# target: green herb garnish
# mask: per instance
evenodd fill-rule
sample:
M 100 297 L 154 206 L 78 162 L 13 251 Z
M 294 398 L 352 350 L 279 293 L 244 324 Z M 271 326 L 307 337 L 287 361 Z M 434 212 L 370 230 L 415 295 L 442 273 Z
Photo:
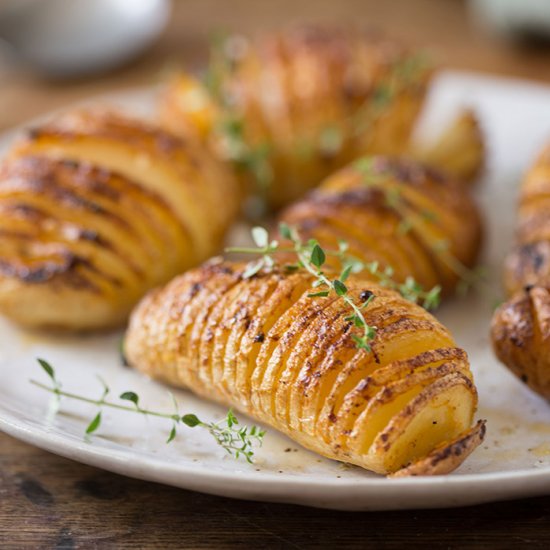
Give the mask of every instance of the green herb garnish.
M 297 262 L 281 266 L 286 272 L 293 272 L 303 268 L 314 277 L 313 287 L 320 289 L 307 295 L 312 298 L 326 298 L 333 292 L 346 303 L 351 310 L 351 314 L 345 319 L 352 322 L 358 328 L 363 329 L 363 335 L 353 335 L 352 337 L 359 348 L 371 351 L 370 343 L 376 335 L 376 327 L 368 325 L 362 311 L 376 298 L 372 292 L 361 293 L 359 303 L 353 299 L 345 283 L 350 275 L 366 269 L 372 275 L 377 278 L 380 284 L 397 291 L 408 300 L 415 302 L 421 301 L 425 308 L 435 308 L 439 302 L 440 287 L 435 287 L 427 293 L 410 276 L 402 285 L 390 279 L 393 272 L 390 267 L 380 271 L 377 262 L 366 263 L 347 255 L 348 244 L 341 240 L 337 251 L 323 249 L 317 241 L 313 239 L 303 243 L 295 229 L 281 222 L 279 232 L 282 239 L 291 241 L 293 247 L 282 247 L 277 240 L 270 240 L 267 230 L 261 227 L 254 227 L 251 234 L 257 248 L 243 247 L 226 248 L 226 252 L 261 255 L 258 260 L 250 263 L 243 274 L 244 278 L 252 277 L 262 269 L 271 270 L 277 263 L 273 255 L 277 253 L 294 253 Z M 339 258 L 342 268 L 339 277 L 331 279 L 322 269 L 328 255 Z
M 238 420 L 230 408 L 223 420 L 218 422 L 204 422 L 194 414 L 180 414 L 176 398 L 172 395 L 174 406 L 174 413 L 169 413 L 150 410 L 141 407 L 139 397 L 135 392 L 129 391 L 123 392 L 118 398 L 122 400 L 132 402 L 132 407 L 106 400 L 110 390 L 107 385 L 101 380 L 103 387 L 102 396 L 96 399 L 62 390 L 61 385 L 56 376 L 54 368 L 45 359 L 38 359 L 39 364 L 52 382 L 52 387 L 34 380 L 29 381 L 34 385 L 55 395 L 58 401 L 63 397 L 97 406 L 99 410 L 88 425 L 85 431 L 86 435 L 94 434 L 100 427 L 102 422 L 102 408 L 106 407 L 149 416 L 163 418 L 171 421 L 172 426 L 167 439 L 167 443 L 173 442 L 177 435 L 177 428 L 181 425 L 191 428 L 199 427 L 205 429 L 223 449 L 236 459 L 243 457 L 248 463 L 253 463 L 254 450 L 255 446 L 261 446 L 265 431 L 256 426 L 240 426 Z

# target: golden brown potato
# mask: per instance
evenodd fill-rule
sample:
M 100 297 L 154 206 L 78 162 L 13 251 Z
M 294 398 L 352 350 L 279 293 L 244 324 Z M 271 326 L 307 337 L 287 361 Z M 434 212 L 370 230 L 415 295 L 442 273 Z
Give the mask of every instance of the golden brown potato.
M 550 292 L 548 288 L 536 286 L 532 287 L 527 286 L 524 291 L 517 292 L 513 297 L 498 308 L 494 315 L 491 328 L 493 345 L 496 355 L 512 372 L 532 389 L 550 400 Z
M 357 348 L 352 337 L 362 334 L 347 318 L 352 309 L 333 293 L 326 297 L 311 297 L 313 279 L 303 271 L 285 274 L 276 269 L 247 279 L 242 276 L 246 265 L 214 260 L 175 279 L 164 288 L 152 291 L 133 312 L 125 341 L 126 356 L 131 365 L 154 378 L 188 389 L 202 396 L 233 407 L 284 432 L 304 446 L 330 458 L 354 464 L 382 474 L 394 473 L 405 467 L 409 475 L 443 474 L 457 467 L 484 437 L 484 423 L 471 428 L 477 400 L 466 354 L 457 347 L 448 331 L 424 309 L 403 299 L 399 294 L 368 281 L 350 278 L 347 282 L 349 295 L 359 304 L 370 291 L 376 297 L 363 311 L 367 323 L 377 329 L 369 351 Z
M 550 400 L 550 197 L 550 146 L 546 147 L 525 177 L 520 192 L 518 222 L 515 244 L 505 263 L 504 278 L 505 289 L 511 299 L 498 308 L 494 315 L 491 329 L 494 350 L 499 359 L 533 390 Z
M 329 177 L 308 197 L 284 210 L 279 219 L 296 228 L 303 240 L 316 239 L 324 248 L 337 250 L 340 239 L 348 243 L 350 255 L 364 262 L 379 262 L 382 269 L 392 267 L 396 281 L 403 282 L 411 276 L 427 290 L 439 284 L 444 294 L 451 292 L 459 279 L 460 271 L 475 264 L 481 241 L 481 225 L 477 207 L 462 186 L 437 171 L 410 160 L 386 157 L 365 157 Z M 329 257 L 333 267 L 337 267 L 338 259 Z
M 112 327 L 124 322 L 133 306 L 150 288 L 164 283 L 180 272 L 203 261 L 218 249 L 225 230 L 237 210 L 236 184 L 215 159 L 195 146 L 162 130 L 112 114 L 84 112 L 64 116 L 45 126 L 32 130 L 26 139 L 16 146 L 0 168 L 0 312 L 28 327 L 82 330 Z
M 478 120 L 474 112 L 468 108 L 461 112 L 435 141 L 430 145 L 422 147 L 417 146 L 413 143 L 409 156 L 423 163 L 442 170 L 460 182 L 470 184 L 475 182 L 477 177 L 482 171 L 485 161 L 485 148 L 483 136 Z
M 174 79 L 164 96 L 160 110 L 163 121 L 174 131 L 214 142 L 217 151 L 248 171 L 244 174 L 249 186 L 258 183 L 268 186 L 267 194 L 271 205 L 277 208 L 300 197 L 330 173 L 365 153 L 402 154 L 408 149 L 410 134 L 422 106 L 433 68 L 425 53 L 410 51 L 377 33 L 346 29 L 301 26 L 266 35 L 250 41 L 242 37 L 230 37 L 212 55 L 207 89 L 186 75 Z

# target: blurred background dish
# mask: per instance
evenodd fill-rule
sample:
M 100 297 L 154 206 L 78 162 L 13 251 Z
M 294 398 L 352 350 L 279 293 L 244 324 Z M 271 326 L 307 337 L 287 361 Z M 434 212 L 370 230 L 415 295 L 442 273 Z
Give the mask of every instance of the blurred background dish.
M 482 25 L 492 33 L 510 39 L 540 39 L 550 41 L 550 3 L 546 0 L 470 0 L 471 13 L 474 21 Z
M 169 1 L 145 0 L 141 1 L 117 0 L 117 25 L 107 24 L 99 34 L 102 43 L 108 44 L 107 29 L 121 42 L 128 41 L 131 23 L 122 23 L 121 13 L 131 21 L 139 19 L 154 28 L 153 22 L 163 19 L 151 6 L 161 4 L 169 14 L 157 40 L 143 40 L 140 48 L 133 49 L 127 44 L 118 49 L 111 45 L 107 49 L 112 59 L 103 59 L 103 65 L 96 64 L 97 72 L 80 73 L 80 78 L 62 79 L 44 78 L 44 70 L 40 74 L 28 63 L 18 62 L 4 35 L 0 32 L 0 129 L 8 128 L 43 113 L 97 94 L 139 86 L 148 86 L 157 81 L 172 67 L 196 71 L 203 67 L 208 57 L 209 43 L 215 30 L 225 30 L 250 35 L 296 22 L 305 22 L 338 25 L 361 25 L 382 28 L 389 36 L 397 38 L 412 47 L 420 46 L 436 51 L 443 64 L 457 69 L 476 70 L 496 74 L 536 79 L 550 82 L 549 48 L 539 42 L 533 47 L 497 38 L 483 25 L 475 24 L 479 16 L 468 0 L 394 0 L 383 2 L 372 0 L 342 0 L 336 4 L 330 0 L 304 1 L 280 0 L 276 3 L 255 2 L 251 0 L 232 0 L 230 9 L 224 0 L 177 0 Z M 46 17 L 55 23 L 55 19 L 43 6 L 52 6 L 64 0 L 1 0 L 0 5 L 0 28 L 5 29 L 8 17 L 36 11 L 31 17 Z M 94 12 L 100 12 L 110 0 L 69 0 L 69 4 L 91 6 Z M 72 55 L 84 40 L 73 32 L 63 55 Z M 72 7 L 71 11 L 78 15 L 78 7 Z M 522 7 L 527 2 L 513 2 Z M 67 22 L 68 14 L 61 19 Z
M 58 78 L 88 75 L 116 67 L 134 57 L 149 45 L 163 29 L 169 17 L 170 7 L 169 0 L 30 0 L 16 1 L 10 0 L 0 6 L 0 39 L 8 48 L 16 63 L 22 61 L 44 75 Z

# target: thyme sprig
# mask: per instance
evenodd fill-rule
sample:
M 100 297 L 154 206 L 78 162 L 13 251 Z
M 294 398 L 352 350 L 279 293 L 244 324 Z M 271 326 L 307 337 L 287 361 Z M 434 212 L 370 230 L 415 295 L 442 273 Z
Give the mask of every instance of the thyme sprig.
M 281 247 L 276 239 L 270 241 L 268 231 L 262 227 L 253 227 L 252 236 L 257 248 L 243 247 L 226 248 L 226 252 L 253 254 L 261 255 L 260 259 L 250 264 L 243 274 L 243 278 L 250 278 L 263 269 L 271 270 L 277 263 L 272 254 L 279 252 L 295 253 L 296 263 L 286 264 L 282 267 L 289 273 L 303 268 L 314 277 L 313 287 L 320 289 L 308 294 L 310 298 L 324 298 L 334 293 L 344 301 L 351 310 L 351 314 L 345 318 L 363 331 L 361 335 L 353 334 L 352 338 L 358 348 L 370 352 L 371 348 L 370 343 L 376 335 L 376 327 L 368 324 L 362 311 L 376 298 L 372 292 L 365 292 L 361 294 L 359 304 L 355 301 L 345 283 L 352 270 L 352 266 L 344 267 L 338 278 L 331 279 L 322 268 L 326 260 L 326 254 L 317 241 L 312 239 L 305 243 L 300 238 L 296 230 L 283 223 L 279 227 L 279 231 L 282 238 L 291 242 L 293 247 Z
M 262 200 L 265 200 L 269 188 L 273 180 L 273 173 L 270 161 L 270 156 L 271 148 L 267 142 L 256 145 L 250 145 L 245 137 L 245 131 L 243 119 L 235 113 L 227 112 L 217 126 L 216 129 L 221 139 L 223 149 L 226 156 L 238 169 L 246 172 L 250 175 L 256 186 L 258 194 Z
M 268 190 L 273 180 L 273 172 L 270 160 L 271 148 L 268 142 L 252 143 L 246 134 L 244 120 L 242 116 L 235 107 L 235 102 L 227 88 L 227 83 L 230 79 L 238 63 L 238 57 L 235 53 L 242 49 L 244 38 L 223 33 L 215 33 L 211 39 L 210 56 L 209 63 L 203 81 L 208 92 L 221 109 L 222 115 L 214 130 L 219 139 L 224 155 L 237 169 L 247 173 L 255 185 L 260 201 L 266 202 Z
M 434 63 L 429 53 L 425 51 L 418 51 L 396 61 L 391 68 L 386 78 L 382 80 L 354 114 L 352 120 L 356 135 L 360 135 L 389 108 L 395 99 L 402 93 L 421 82 L 424 75 L 433 70 Z
M 281 246 L 278 240 L 270 240 L 267 230 L 261 227 L 253 227 L 252 238 L 257 247 L 232 247 L 225 250 L 230 253 L 239 253 L 260 255 L 259 259 L 248 264 L 243 274 L 243 278 L 250 278 L 263 269 L 271 270 L 278 264 L 274 257 L 276 253 L 294 254 L 297 262 L 284 264 L 282 267 L 288 272 L 304 269 L 314 277 L 313 287 L 320 289 L 308 295 L 314 298 L 326 298 L 333 292 L 345 302 L 352 312 L 346 319 L 362 330 L 362 335 L 351 336 L 359 348 L 371 351 L 370 343 L 376 335 L 376 327 L 368 324 L 362 311 L 376 298 L 372 292 L 361 292 L 359 303 L 354 300 L 345 283 L 350 275 L 366 269 L 381 285 L 398 291 L 407 299 L 414 302 L 420 302 L 427 308 L 436 307 L 439 302 L 440 287 L 435 287 L 427 292 L 410 276 L 403 284 L 392 280 L 393 270 L 389 268 L 381 270 L 377 262 L 365 263 L 347 254 L 348 246 L 346 242 L 340 241 L 338 250 L 324 250 L 314 238 L 304 243 L 296 230 L 282 222 L 279 227 L 281 239 L 292 242 L 292 246 Z M 331 279 L 322 268 L 328 255 L 340 259 L 341 271 L 338 277 Z
M 354 163 L 355 167 L 362 176 L 364 184 L 369 187 L 376 186 L 384 195 L 386 205 L 395 211 L 401 220 L 398 227 L 400 234 L 420 228 L 418 219 L 409 215 L 405 202 L 398 187 L 386 185 L 390 175 L 388 174 L 375 172 L 372 158 L 361 158 Z M 464 294 L 472 287 L 483 287 L 485 270 L 483 266 L 470 269 L 451 253 L 449 249 L 450 243 L 444 239 L 434 239 L 423 233 L 423 241 L 436 254 L 443 264 L 453 272 L 460 280 L 457 286 L 457 293 Z M 430 211 L 423 211 L 418 214 L 422 220 L 429 222 L 436 221 L 437 215 Z
M 181 414 L 176 399 L 172 394 L 174 411 L 170 413 L 151 410 L 141 407 L 139 395 L 132 391 L 125 391 L 119 396 L 120 400 L 132 403 L 132 405 L 126 405 L 107 400 L 110 390 L 106 383 L 100 379 L 103 387 L 101 396 L 96 399 L 63 390 L 54 370 L 50 363 L 43 359 L 38 359 L 39 364 L 52 382 L 52 387 L 35 380 L 29 380 L 32 384 L 53 394 L 58 401 L 63 397 L 97 406 L 99 410 L 87 426 L 85 433 L 88 437 L 98 430 L 102 422 L 102 411 L 104 407 L 141 414 L 145 416 L 162 418 L 171 421 L 172 425 L 166 443 L 172 442 L 177 437 L 177 429 L 181 425 L 191 428 L 204 428 L 220 446 L 230 455 L 236 459 L 245 458 L 247 462 L 253 463 L 254 449 L 262 444 L 265 431 L 257 426 L 241 426 L 237 418 L 231 409 L 227 413 L 224 419 L 218 422 L 205 422 L 193 413 Z
M 436 309 L 440 303 L 441 286 L 437 285 L 430 290 L 426 292 L 422 287 L 413 277 L 409 276 L 406 278 L 404 283 L 398 283 L 392 278 L 393 274 L 393 268 L 389 266 L 382 270 L 379 266 L 379 262 L 375 261 L 369 263 L 363 264 L 365 270 L 377 278 L 380 285 L 397 291 L 406 299 L 415 303 L 420 303 L 425 309 L 429 310 Z

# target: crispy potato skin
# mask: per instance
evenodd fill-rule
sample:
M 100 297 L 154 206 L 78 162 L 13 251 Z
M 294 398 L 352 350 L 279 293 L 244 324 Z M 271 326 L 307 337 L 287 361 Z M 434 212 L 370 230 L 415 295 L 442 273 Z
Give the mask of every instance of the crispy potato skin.
M 515 245 L 506 259 L 504 270 L 504 286 L 510 299 L 495 311 L 491 328 L 492 341 L 496 355 L 507 367 L 532 389 L 547 399 L 550 399 L 550 221 L 549 215 L 550 179 L 550 146 L 546 146 L 523 180 L 520 194 L 518 220 Z
M 367 323 L 378 327 L 370 352 L 357 349 L 351 336 L 360 332 L 345 318 L 350 314 L 345 302 L 334 295 L 324 298 L 311 298 L 312 278 L 304 273 L 261 272 L 248 280 L 241 278 L 245 265 L 214 260 L 173 280 L 166 287 L 152 291 L 133 312 L 125 341 L 125 352 L 130 365 L 156 379 L 188 389 L 206 398 L 231 406 L 282 431 L 306 447 L 332 459 L 352 463 L 382 474 L 394 473 L 424 460 L 413 472 L 424 475 L 445 472 L 457 466 L 484 437 L 475 427 L 469 444 L 457 442 L 468 437 L 478 399 L 465 352 L 457 347 L 448 331 L 426 311 L 368 280 L 348 279 L 349 292 L 356 300 L 369 289 L 376 297 L 364 311 Z M 453 461 L 445 460 L 446 469 L 426 459 L 436 450 L 442 455 L 451 444 Z
M 513 373 L 533 390 L 547 399 L 550 399 L 550 296 L 548 288 L 535 286 L 519 292 L 497 309 L 493 317 L 491 328 L 493 347 L 498 359 L 508 367 Z
M 348 242 L 350 255 L 364 261 L 378 261 L 383 268 L 392 266 L 395 280 L 402 282 L 410 275 L 427 290 L 439 284 L 444 294 L 451 293 L 459 278 L 449 262 L 450 256 L 469 268 L 475 264 L 480 247 L 482 231 L 479 213 L 474 202 L 460 184 L 436 170 L 410 160 L 380 156 L 368 158 L 370 169 L 367 175 L 355 165 L 351 165 L 328 178 L 308 197 L 284 210 L 280 216 L 281 220 L 296 228 L 304 240 L 315 238 L 327 249 L 337 249 L 340 238 Z M 399 208 L 392 206 L 387 199 L 393 194 L 398 194 Z M 438 244 L 445 241 L 448 245 L 444 251 L 439 248 Z M 339 260 L 329 258 L 335 269 Z
M 78 331 L 108 328 L 122 324 L 137 301 L 150 289 L 208 258 L 220 246 L 224 231 L 236 212 L 236 184 L 209 154 L 162 130 L 110 113 L 82 112 L 63 116 L 50 124 L 30 131 L 27 139 L 16 145 L 0 167 L 0 312 L 27 327 Z
M 402 154 L 408 147 L 411 132 L 422 106 L 433 71 L 421 53 L 410 51 L 376 32 L 308 26 L 297 26 L 248 41 L 241 37 L 230 39 L 226 43 L 238 52 L 231 60 L 231 69 L 217 76 L 224 101 L 231 109 L 225 108 L 187 75 L 174 78 L 165 95 L 160 109 L 162 121 L 174 131 L 208 140 L 208 128 L 213 130 L 229 117 L 243 122 L 245 142 L 253 149 L 267 145 L 273 181 L 268 193 L 271 205 L 276 208 L 295 200 L 320 182 L 325 176 L 365 153 Z M 217 150 L 231 157 L 223 138 L 214 140 Z M 211 59 L 212 68 L 216 70 L 216 59 Z

